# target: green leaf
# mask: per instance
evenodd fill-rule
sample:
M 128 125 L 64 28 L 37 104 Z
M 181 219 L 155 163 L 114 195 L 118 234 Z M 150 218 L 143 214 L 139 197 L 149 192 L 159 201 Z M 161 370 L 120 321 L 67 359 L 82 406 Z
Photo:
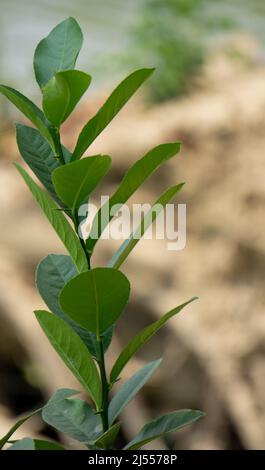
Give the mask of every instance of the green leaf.
M 8 448 L 7 450 L 19 450 L 17 451 L 24 450 L 35 450 L 35 444 L 33 439 L 29 438 L 24 438 L 22 439 L 17 441 Z
M 181 183 L 177 185 L 170 188 L 160 196 L 148 212 L 143 218 L 139 226 L 135 231 L 130 234 L 129 238 L 125 240 L 117 251 L 112 258 L 108 264 L 109 267 L 113 267 L 118 269 L 126 259 L 130 253 L 137 244 L 148 228 L 156 219 L 162 210 L 171 199 L 180 191 L 184 184 L 185 183 Z
M 45 422 L 61 432 L 80 442 L 85 442 L 85 443 L 96 440 L 102 428 L 100 417 L 99 415 L 94 413 L 90 405 L 83 400 L 79 399 L 66 399 L 53 405 L 52 404 L 44 409 L 42 413 L 42 417 Z
M 99 267 L 78 275 L 78 276 L 68 282 L 63 289 L 60 296 L 60 303 L 63 311 L 67 314 L 80 325 L 92 332 L 96 333 L 97 337 L 110 326 L 115 323 L 127 303 L 130 291 L 130 285 L 128 280 L 123 273 L 115 269 Z
M 95 364 L 88 350 L 80 338 L 71 327 L 68 326 L 66 322 L 49 312 L 43 311 L 35 311 L 36 317 L 41 327 L 45 333 L 51 344 L 63 360 L 68 367 L 90 395 L 98 408 L 99 408 L 101 401 L 101 387 L 98 372 Z
M 54 394 L 46 405 L 31 412 L 17 421 L 5 435 L 0 441 L 0 449 L 2 449 L 4 445 L 8 442 L 11 436 L 15 433 L 17 429 L 21 426 L 29 419 L 33 416 L 40 412 L 44 408 L 51 403 L 54 403 L 60 401 L 60 400 L 74 395 L 80 392 L 70 389 L 58 389 Z
M 59 72 L 54 75 L 44 87 L 42 90 L 43 96 L 43 109 L 47 118 L 55 127 L 59 128 L 62 123 L 67 119 L 81 98 L 88 88 L 92 78 L 84 72 L 73 70 L 68 70 L 70 71 Z
M 50 32 L 48 36 L 41 40 L 37 46 L 34 56 L 34 68 L 36 79 L 41 88 L 51 79 L 56 72 L 74 69 L 77 58 L 83 43 L 83 34 L 78 24 L 75 19 L 70 17 L 60 23 Z
M 61 450 L 65 450 L 63 446 L 60 444 L 55 442 L 38 439 L 34 439 L 35 450 L 55 450 L 53 451 Z
M 94 117 L 87 122 L 80 134 L 73 154 L 73 160 L 79 159 L 96 138 L 112 120 L 131 97 L 149 76 L 150 76 L 154 69 L 140 69 L 131 74 L 120 83 Z
M 94 442 L 94 446 L 99 448 L 105 450 L 109 449 L 110 447 L 115 441 L 120 430 L 120 423 L 116 423 L 112 426 Z
M 59 205 L 63 205 L 61 201 L 58 197 L 54 189 L 51 178 L 51 174 L 56 168 L 60 167 L 60 164 L 54 156 L 52 149 L 48 143 L 36 129 L 20 124 L 16 124 L 16 134 L 18 147 L 21 155 L 24 160 L 28 165 L 53 198 Z M 71 154 L 64 146 L 63 148 L 64 156 L 66 163 L 70 160 Z
M 97 357 L 97 346 L 95 334 L 88 331 L 81 327 L 62 311 L 59 302 L 59 296 L 63 288 L 68 281 L 78 275 L 77 270 L 71 258 L 71 257 L 64 255 L 50 254 L 43 259 L 42 259 L 37 268 L 36 273 L 36 284 L 42 298 L 50 310 L 69 324 L 76 332 L 80 337 L 94 357 Z M 108 349 L 112 336 L 112 330 L 109 329 L 102 334 L 104 352 Z
M 56 149 L 53 137 L 47 126 L 44 114 L 35 104 L 22 94 L 16 90 L 10 87 L 4 85 L 0 85 L 0 92 L 8 99 L 37 127 L 41 134 L 49 143 L 54 153 L 56 154 Z
M 124 383 L 117 393 L 115 394 L 110 403 L 109 408 L 109 423 L 112 424 L 118 416 L 130 401 L 145 384 L 160 364 L 162 359 L 157 360 L 147 364 L 133 375 L 128 381 Z
M 53 227 L 59 237 L 65 246 L 72 258 L 79 272 L 85 271 L 87 268 L 87 262 L 85 254 L 79 241 L 72 227 L 53 201 L 48 194 L 45 193 L 34 181 L 20 165 L 16 164 L 15 165 L 36 200 Z
M 170 432 L 176 431 L 196 421 L 204 415 L 204 413 L 200 411 L 194 410 L 179 410 L 162 416 L 150 422 L 144 426 L 136 437 L 129 443 L 123 449 L 130 450 L 138 449 L 141 447 L 151 441 Z
M 91 253 L 98 239 L 107 225 L 118 211 L 119 209 L 119 205 L 123 205 L 134 193 L 141 185 L 158 167 L 171 158 L 180 150 L 180 145 L 177 141 L 176 143 L 169 143 L 160 145 L 154 148 L 138 161 L 127 171 L 118 188 L 103 207 L 98 211 L 92 224 L 90 235 L 86 243 L 88 249 Z
M 53 173 L 52 178 L 53 184 L 57 194 L 66 205 L 74 211 L 75 209 L 79 208 L 82 203 L 87 201 L 89 194 L 93 191 L 110 168 L 111 158 L 108 156 L 97 155 L 99 156 L 91 156 L 79 161 L 74 162 L 56 169 Z
M 164 315 L 162 318 L 151 324 L 139 332 L 128 344 L 123 350 L 117 359 L 111 371 L 110 378 L 111 383 L 114 383 L 125 366 L 130 359 L 150 338 L 171 318 L 177 314 L 186 306 L 193 301 L 197 299 L 197 297 L 194 297 L 186 302 L 176 307 Z

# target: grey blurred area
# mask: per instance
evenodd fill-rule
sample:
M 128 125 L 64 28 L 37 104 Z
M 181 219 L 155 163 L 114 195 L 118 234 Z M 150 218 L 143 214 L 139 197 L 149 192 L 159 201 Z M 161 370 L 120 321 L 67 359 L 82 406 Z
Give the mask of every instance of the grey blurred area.
M 37 85 L 33 86 L 32 57 L 37 42 L 60 20 L 70 15 L 79 20 L 85 34 L 85 44 L 78 66 L 93 74 L 95 83 L 80 107 L 63 127 L 63 141 L 71 150 L 82 126 L 104 101 L 112 87 L 129 71 L 145 64 L 156 66 L 158 79 L 141 91 L 95 142 L 90 150 L 90 154 L 107 153 L 113 157 L 113 168 L 94 196 L 94 202 L 99 203 L 100 194 L 111 194 L 130 165 L 150 148 L 162 142 L 182 140 L 182 152 L 150 178 L 131 202 L 153 202 L 168 186 L 183 181 L 187 183 L 175 202 L 187 204 L 187 247 L 181 252 L 168 251 L 166 240 L 142 240 L 122 268 L 133 286 L 129 305 L 117 326 L 117 334 L 108 355 L 109 367 L 127 341 L 142 328 L 178 304 L 195 295 L 200 298 L 170 322 L 135 358 L 125 371 L 123 381 L 147 361 L 163 356 L 163 364 L 146 387 L 130 405 L 122 417 L 122 441 L 132 438 L 144 422 L 160 414 L 179 408 L 197 408 L 206 411 L 206 417 L 194 425 L 148 447 L 171 449 L 265 449 L 265 413 L 264 400 L 265 378 L 265 304 L 264 283 L 265 261 L 264 219 L 265 213 L 264 161 L 265 149 L 265 67 L 264 63 L 265 29 L 265 6 L 262 0 L 201 1 L 155 0 L 136 1 L 96 0 L 19 2 L 0 0 L 0 66 L 1 81 L 15 87 L 39 101 Z M 0 308 L 1 330 L 0 353 L 0 434 L 4 434 L 21 414 L 43 403 L 57 387 L 77 387 L 73 378 L 53 351 L 34 320 L 32 310 L 44 307 L 34 285 L 34 272 L 38 261 L 48 253 L 64 253 L 63 248 L 13 167 L 12 161 L 20 161 L 14 135 L 13 119 L 24 122 L 22 117 L 1 99 L 0 172 Z M 17 433 L 17 437 L 47 435 L 52 438 L 64 439 L 35 417 Z M 105 265 L 119 245 L 117 241 L 103 240 L 98 243 L 92 265 Z M 190 61 L 180 58 L 186 43 Z M 75 448 L 75 442 L 67 441 L 68 448 Z

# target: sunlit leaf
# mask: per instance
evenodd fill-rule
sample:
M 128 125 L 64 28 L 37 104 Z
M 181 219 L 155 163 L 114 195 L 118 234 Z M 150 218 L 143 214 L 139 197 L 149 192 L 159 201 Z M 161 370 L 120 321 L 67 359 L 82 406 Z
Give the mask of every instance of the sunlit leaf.
M 63 311 L 67 314 L 80 325 L 97 334 L 97 337 L 116 321 L 122 312 L 128 300 L 130 289 L 130 285 L 128 280 L 122 272 L 111 268 L 103 268 L 99 267 L 81 274 L 68 282 L 63 289 L 60 298 L 60 303 Z
M 73 160 L 79 159 L 96 138 L 112 120 L 131 97 L 151 74 L 155 69 L 141 69 L 134 72 L 122 81 L 112 93 L 104 104 L 94 117 L 85 125 L 80 134 L 73 154 Z
M 49 34 L 49 35 L 40 41 L 36 48 L 34 56 L 34 67 L 36 79 L 41 88 L 53 77 L 53 75 L 57 72 L 74 69 L 77 58 L 83 43 L 83 34 L 76 20 L 70 17 L 57 25 Z

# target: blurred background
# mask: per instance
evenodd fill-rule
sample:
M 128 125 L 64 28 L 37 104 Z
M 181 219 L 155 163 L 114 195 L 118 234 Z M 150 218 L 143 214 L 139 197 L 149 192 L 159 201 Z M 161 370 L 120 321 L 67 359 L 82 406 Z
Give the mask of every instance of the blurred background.
M 152 202 L 170 185 L 185 180 L 186 185 L 176 202 L 187 203 L 187 247 L 181 252 L 168 252 L 166 241 L 142 240 L 122 268 L 133 284 L 130 303 L 118 326 L 115 341 L 108 355 L 109 365 L 134 333 L 176 305 L 196 294 L 200 299 L 187 308 L 156 336 L 124 371 L 123 380 L 147 361 L 164 355 L 163 364 L 143 391 L 128 407 L 122 418 L 122 438 L 126 440 L 133 436 L 146 420 L 176 408 L 200 408 L 208 415 L 193 426 L 148 447 L 159 449 L 265 449 L 265 336 L 264 285 L 265 251 L 264 229 L 265 191 L 264 179 L 265 129 L 265 0 L 164 0 L 25 0 L 0 0 L 0 81 L 18 89 L 39 103 L 40 96 L 32 74 L 32 57 L 37 43 L 60 21 L 70 15 L 78 20 L 84 32 L 85 42 L 78 64 L 79 68 L 93 75 L 93 84 L 79 108 L 63 127 L 64 142 L 71 150 L 82 126 L 99 108 L 112 88 L 128 73 L 143 66 L 155 66 L 157 71 L 147 84 L 96 141 L 89 152 L 110 154 L 113 159 L 113 168 L 93 200 L 97 203 L 100 194 L 111 194 L 127 168 L 147 150 L 161 142 L 181 140 L 183 144 L 181 153 L 152 176 L 136 196 L 137 202 Z M 25 121 L 2 97 L 0 103 L 0 207 L 1 221 L 0 244 L 0 308 L 1 330 L 0 353 L 0 434 L 4 433 L 22 413 L 42 404 L 57 387 L 77 387 L 74 380 L 48 344 L 32 315 L 32 310 L 44 306 L 34 287 L 34 271 L 39 260 L 50 252 L 63 253 L 64 249 L 38 208 L 11 163 L 20 159 L 15 143 L 14 120 Z M 40 417 L 35 417 L 18 432 L 16 436 L 43 435 L 63 439 L 41 422 Z M 111 241 L 99 241 L 93 265 L 102 265 L 108 261 L 118 244 Z M 69 448 L 75 448 L 74 442 L 67 441 Z

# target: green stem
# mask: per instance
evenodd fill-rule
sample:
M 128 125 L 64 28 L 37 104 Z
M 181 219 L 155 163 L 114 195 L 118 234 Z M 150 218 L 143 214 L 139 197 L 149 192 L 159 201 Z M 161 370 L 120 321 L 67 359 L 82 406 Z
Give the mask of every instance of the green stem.
M 109 428 L 108 414 L 109 398 L 109 385 L 107 380 L 105 364 L 104 352 L 102 339 L 101 336 L 98 342 L 98 350 L 99 348 L 98 355 L 98 362 L 100 371 L 102 391 L 102 400 L 101 409 L 100 413 L 102 422 L 103 432 L 106 432 Z
M 78 214 L 77 210 L 74 210 L 72 213 L 73 223 L 74 221 L 75 230 L 79 238 L 80 243 L 82 247 L 86 257 L 88 266 L 88 269 L 91 269 L 90 256 L 86 247 L 86 244 L 83 238 L 79 236 L 78 226 L 79 226 Z
M 60 137 L 60 133 L 58 128 L 53 128 L 53 132 L 56 149 L 56 153 L 55 158 L 59 160 L 62 165 L 65 165 L 65 161 L 63 153 L 62 148 Z

